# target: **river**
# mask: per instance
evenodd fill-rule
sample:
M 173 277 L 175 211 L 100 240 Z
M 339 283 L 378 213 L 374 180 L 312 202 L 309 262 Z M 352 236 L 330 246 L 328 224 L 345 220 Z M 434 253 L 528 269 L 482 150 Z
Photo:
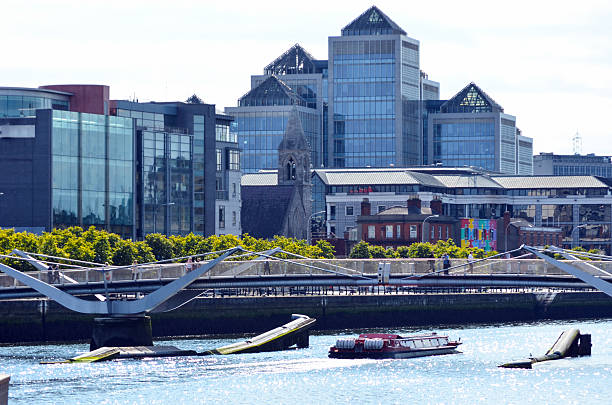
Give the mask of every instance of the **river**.
M 313 403 L 408 404 L 472 404 L 476 403 L 549 404 L 607 404 L 612 403 L 612 319 L 601 320 L 549 322 L 495 325 L 476 325 L 458 328 L 436 329 L 439 334 L 447 334 L 454 339 L 461 337 L 461 354 L 399 360 L 340 360 L 327 358 L 327 350 L 339 336 L 353 336 L 362 331 L 341 331 L 310 336 L 310 348 L 280 352 L 222 356 L 188 357 L 114 361 L 101 363 L 41 365 L 40 361 L 67 358 L 86 351 L 89 345 L 81 344 L 0 347 L 0 372 L 12 375 L 8 404 L 196 404 L 200 403 L 233 404 L 309 404 Z M 579 328 L 581 333 L 592 333 L 592 356 L 536 364 L 532 370 L 500 369 L 496 365 L 512 360 L 545 353 L 562 331 L 570 328 Z M 238 339 L 157 340 L 156 343 L 201 351 L 234 342 Z M 432 331 L 400 328 L 383 331 L 407 334 Z

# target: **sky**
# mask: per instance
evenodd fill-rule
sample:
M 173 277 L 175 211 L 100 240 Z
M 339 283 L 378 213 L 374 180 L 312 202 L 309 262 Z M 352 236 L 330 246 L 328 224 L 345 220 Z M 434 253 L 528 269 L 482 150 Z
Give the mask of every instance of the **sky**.
M 517 125 L 524 135 L 534 138 L 534 152 L 573 153 L 572 140 L 577 131 L 582 138 L 582 153 L 612 155 L 612 127 L 608 118 L 612 113 L 612 2 L 591 0 L 576 1 L 516 0 L 511 2 L 487 1 L 396 1 L 378 0 L 274 2 L 250 1 L 186 1 L 80 0 L 26 1 L 2 0 L 0 7 L 0 86 L 33 87 L 42 85 L 84 83 L 109 85 L 111 99 L 137 99 L 141 101 L 183 101 L 193 93 L 220 109 L 236 105 L 238 99 L 250 89 L 250 75 L 263 74 L 263 68 L 297 42 L 317 59 L 327 59 L 328 36 L 340 36 L 340 30 L 372 5 L 378 7 L 421 44 L 420 68 L 441 85 L 441 99 L 448 99 L 472 81 L 478 85 L 510 114 L 517 117 Z

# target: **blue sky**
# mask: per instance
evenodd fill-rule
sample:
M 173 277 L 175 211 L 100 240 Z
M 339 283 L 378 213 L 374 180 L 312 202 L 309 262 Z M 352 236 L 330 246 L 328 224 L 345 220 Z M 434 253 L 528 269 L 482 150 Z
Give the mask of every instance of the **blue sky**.
M 250 75 L 262 73 L 263 67 L 294 44 L 299 43 L 317 58 L 327 59 L 327 37 L 340 35 L 340 29 L 372 5 L 376 5 L 421 44 L 421 67 L 431 79 L 441 83 L 441 98 L 449 98 L 471 81 L 475 82 L 517 119 L 517 124 L 526 136 L 534 137 L 534 152 L 572 153 L 571 139 L 578 129 L 583 139 L 583 153 L 612 154 L 612 126 L 607 119 L 612 110 L 612 3 L 590 0 L 578 2 L 518 0 L 511 2 L 477 1 L 343 1 L 273 2 L 239 1 L 75 1 L 23 1 L 3 0 L 0 18 L 0 69 L 1 85 L 35 87 L 46 84 L 73 83 L 108 84 L 111 88 L 111 98 L 123 99 L 135 96 L 140 100 L 183 100 L 193 93 L 221 108 L 236 105 L 236 100 L 249 90 Z

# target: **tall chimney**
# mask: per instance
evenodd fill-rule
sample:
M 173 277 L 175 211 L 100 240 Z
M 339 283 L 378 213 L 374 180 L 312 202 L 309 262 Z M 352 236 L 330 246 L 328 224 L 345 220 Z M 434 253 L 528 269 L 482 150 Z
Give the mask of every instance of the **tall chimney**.
M 368 198 L 364 198 L 361 203 L 361 215 L 363 216 L 367 216 L 371 215 L 371 205 Z

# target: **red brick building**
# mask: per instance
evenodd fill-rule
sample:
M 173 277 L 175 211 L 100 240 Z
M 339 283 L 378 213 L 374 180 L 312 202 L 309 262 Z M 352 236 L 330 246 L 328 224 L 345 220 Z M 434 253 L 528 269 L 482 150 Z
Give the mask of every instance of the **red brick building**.
M 372 216 L 370 201 L 366 198 L 361 202 L 361 214 L 357 218 L 357 237 L 373 245 L 379 245 L 385 247 L 393 247 L 404 246 L 419 242 L 430 242 L 434 243 L 439 240 L 456 239 L 456 219 L 442 215 L 442 205 L 440 200 L 432 200 L 429 207 L 421 207 L 420 199 L 409 199 L 405 206 L 397 206 L 391 207 Z

